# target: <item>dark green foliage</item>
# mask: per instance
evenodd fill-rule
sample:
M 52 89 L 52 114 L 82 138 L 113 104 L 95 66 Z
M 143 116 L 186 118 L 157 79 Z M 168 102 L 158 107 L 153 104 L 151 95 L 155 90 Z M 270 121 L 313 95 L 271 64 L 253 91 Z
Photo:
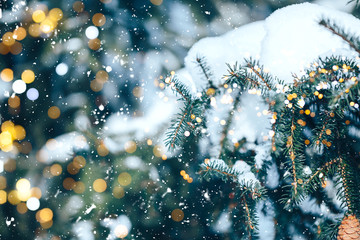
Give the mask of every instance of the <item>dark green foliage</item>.
M 195 116 L 201 116 L 204 108 L 207 104 L 207 97 L 197 97 L 192 95 L 185 85 L 178 80 L 176 76 L 175 76 L 165 78 L 165 83 L 170 86 L 173 91 L 179 96 L 180 96 L 179 100 L 183 102 L 184 104 L 177 118 L 173 120 L 171 126 L 166 134 L 165 144 L 169 148 L 173 149 L 178 146 L 183 142 L 186 137 L 186 131 L 188 137 L 190 133 L 196 134 L 200 132 L 201 127 L 203 127 L 203 120 Z
M 240 234 L 241 238 L 256 238 L 256 227 L 251 225 L 256 222 L 256 196 L 274 203 L 279 223 L 286 224 L 282 216 L 288 216 L 292 219 L 290 224 L 310 238 L 318 237 L 322 239 L 334 239 L 337 234 L 338 221 L 315 213 L 305 213 L 298 205 L 307 198 L 315 199 L 318 204 L 323 204 L 334 214 L 342 214 L 346 211 L 359 217 L 360 205 L 360 189 L 359 146 L 360 116 L 359 112 L 360 92 L 358 81 L 360 77 L 360 69 L 354 60 L 335 56 L 318 59 L 308 68 L 305 75 L 298 77 L 294 75 L 294 84 L 286 84 L 265 71 L 258 61 L 250 59 L 239 65 L 229 66 L 229 73 L 225 76 L 226 82 L 216 90 L 216 95 L 223 94 L 229 86 L 233 91 L 234 107 L 230 112 L 222 133 L 219 158 L 227 161 L 213 159 L 205 161 L 200 172 L 205 179 L 214 178 L 219 178 L 235 187 L 240 208 L 234 208 L 233 214 L 241 214 L 238 221 L 234 221 L 234 227 L 243 222 L 247 223 L 245 228 Z M 242 173 L 235 170 L 231 167 L 236 160 L 244 160 L 249 166 L 254 166 L 254 157 L 245 158 L 244 153 L 240 153 L 239 148 L 227 141 L 227 131 L 234 120 L 233 116 L 243 93 L 254 90 L 261 91 L 264 100 L 268 105 L 274 120 L 272 127 L 274 134 L 272 142 L 272 158 L 277 167 L 281 177 L 279 185 L 276 189 L 266 189 L 265 180 L 269 163 L 260 170 L 252 167 L 251 171 L 257 178 L 258 183 L 254 185 L 239 184 L 238 178 Z M 353 50 L 359 52 L 360 41 L 356 38 L 347 34 L 328 20 L 323 20 L 319 23 L 348 43 Z M 335 182 L 334 189 L 337 193 L 337 197 L 342 203 L 343 209 L 339 209 L 329 198 L 324 190 L 328 181 Z M 211 76 L 203 58 L 198 58 L 198 63 L 211 87 Z M 288 237 L 283 230 L 287 226 L 276 226 L 278 239 Z M 246 150 L 246 139 L 239 140 L 238 144 L 243 146 Z M 193 102 L 185 102 L 186 111 L 191 112 L 193 107 L 186 107 Z M 207 111 L 211 107 L 207 105 L 201 111 Z M 254 216 L 254 220 L 250 220 L 249 214 Z M 203 101 L 197 101 L 201 105 Z
M 232 85 L 237 84 L 241 91 L 255 88 L 261 90 L 263 96 L 271 90 L 275 90 L 275 83 L 279 83 L 278 79 L 274 79 L 270 74 L 265 72 L 265 71 L 258 61 L 256 61 L 250 58 L 249 60 L 245 59 L 245 63 L 242 65 L 235 64 L 232 68 L 229 64 L 228 66 L 229 70 L 228 69 L 229 74 L 224 77 L 227 78 L 226 83 Z
M 320 226 L 319 224 L 319 229 L 320 233 L 318 237 L 319 240 L 332 240 L 336 239 L 337 235 L 338 229 L 341 223 L 341 219 L 338 219 L 337 223 L 330 220 L 325 220 Z

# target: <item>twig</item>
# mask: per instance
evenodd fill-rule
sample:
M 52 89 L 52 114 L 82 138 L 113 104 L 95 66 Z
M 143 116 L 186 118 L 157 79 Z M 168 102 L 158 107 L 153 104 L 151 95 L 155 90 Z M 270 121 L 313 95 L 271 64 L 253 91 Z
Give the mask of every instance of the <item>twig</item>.
M 356 52 L 360 54 L 360 50 L 356 48 L 356 46 L 348 39 L 344 36 L 337 32 L 333 27 L 329 25 L 323 20 L 320 22 L 320 26 L 321 25 L 327 28 L 328 29 L 334 34 L 340 37 L 349 44 L 349 46 L 355 50 Z

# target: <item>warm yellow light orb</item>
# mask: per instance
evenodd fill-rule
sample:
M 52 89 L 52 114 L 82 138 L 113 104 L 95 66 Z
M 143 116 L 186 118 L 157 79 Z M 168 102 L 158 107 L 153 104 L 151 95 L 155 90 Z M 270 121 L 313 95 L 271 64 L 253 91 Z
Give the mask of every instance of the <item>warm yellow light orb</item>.
M 103 84 L 108 81 L 109 76 L 107 72 L 103 70 L 101 70 L 96 73 L 96 78 L 95 78 L 99 83 L 103 83 Z
M 75 157 L 74 157 L 73 161 L 73 165 L 77 168 L 79 168 L 79 169 L 84 167 L 86 164 L 86 160 L 83 156 L 79 155 Z
M 53 213 L 51 209 L 47 208 L 43 208 L 45 209 L 40 210 L 39 217 L 41 223 L 43 223 L 51 221 L 53 217 Z
M 46 17 L 45 12 L 41 10 L 37 10 L 33 12 L 32 17 L 33 21 L 37 23 L 39 23 L 43 21 Z
M 54 176 L 58 176 L 62 173 L 62 169 L 61 165 L 56 163 L 57 164 L 53 164 L 50 168 L 50 173 Z
M 113 188 L 113 193 L 112 193 L 115 198 L 120 199 L 124 197 L 125 193 L 124 189 L 120 186 L 117 186 Z
M 60 109 L 58 107 L 54 106 L 53 106 L 49 108 L 48 112 L 48 116 L 52 119 L 57 119 L 60 115 Z
M 105 145 L 106 144 L 101 144 L 97 147 L 97 151 L 99 155 L 103 157 L 109 154 L 109 150 L 108 149 Z
M 28 30 L 30 35 L 33 37 L 39 37 L 41 34 L 40 24 L 36 23 L 30 25 Z
M 0 135 L 0 147 L 3 148 L 1 147 L 6 146 L 12 144 L 12 135 L 11 133 L 7 131 L 3 131 Z
M 20 27 L 16 28 L 13 32 L 13 38 L 19 41 L 23 40 L 26 36 L 27 35 L 26 30 L 26 29 L 22 27 Z
M 21 79 L 26 83 L 28 84 L 33 82 L 35 79 L 35 75 L 33 71 L 28 69 L 24 71 L 23 72 L 21 76 Z
M 51 9 L 49 13 L 49 16 L 52 20 L 57 21 L 61 20 L 63 16 L 63 14 L 62 10 L 58 8 L 53 8 L 55 9 Z
M 118 177 L 118 181 L 121 186 L 126 186 L 130 184 L 132 180 L 132 178 L 130 174 L 126 172 L 121 173 Z
M 56 23 L 50 19 L 48 18 L 45 19 L 45 20 L 41 22 L 40 26 L 40 30 L 44 33 L 49 33 L 55 29 L 56 25 Z
M 93 188 L 95 191 L 100 193 L 105 191 L 107 187 L 107 185 L 105 181 L 106 180 L 100 179 L 96 179 L 93 183 Z
M 6 203 L 7 199 L 7 194 L 4 190 L 0 190 L 0 204 L 2 204 Z
M 28 180 L 24 178 L 20 179 L 19 179 L 16 184 L 16 188 L 18 191 L 29 190 L 30 190 L 31 185 L 29 180 Z
M 184 216 L 184 212 L 180 209 L 174 209 L 171 214 L 171 217 L 174 221 L 179 222 L 183 220 Z
M 15 109 L 19 107 L 20 105 L 20 98 L 17 96 L 12 96 L 8 98 L 8 103 L 11 108 Z
M 4 43 L 6 46 L 10 46 L 14 44 L 15 43 L 15 39 L 13 38 L 13 34 L 12 32 L 8 32 L 4 34 L 2 38 L 3 45 Z
M 125 146 L 125 151 L 128 153 L 134 153 L 136 151 L 137 147 L 136 143 L 133 141 L 128 141 L 127 143 L 126 141 L 124 148 Z
M 76 184 L 74 188 L 74 192 L 78 193 L 79 194 L 83 193 L 85 190 L 85 184 L 83 182 L 79 181 L 77 182 L 76 183 Z
M 163 0 L 150 0 L 151 3 L 158 6 L 162 4 L 163 2 Z
M 25 129 L 21 126 L 20 125 L 16 125 L 14 128 L 15 133 L 13 137 L 14 139 L 19 140 L 19 141 L 24 139 L 26 137 L 26 133 Z
M 92 18 L 92 21 L 95 26 L 103 26 L 106 22 L 106 18 L 104 14 L 100 13 L 96 13 Z
M 6 68 L 2 70 L 0 74 L 1 79 L 6 82 L 8 82 L 12 81 L 14 77 L 13 72 L 11 69 L 7 68 Z
M 8 195 L 8 199 L 9 203 L 13 205 L 18 205 L 16 204 L 20 203 L 20 199 L 18 197 L 18 192 L 15 190 L 13 190 L 9 192 Z

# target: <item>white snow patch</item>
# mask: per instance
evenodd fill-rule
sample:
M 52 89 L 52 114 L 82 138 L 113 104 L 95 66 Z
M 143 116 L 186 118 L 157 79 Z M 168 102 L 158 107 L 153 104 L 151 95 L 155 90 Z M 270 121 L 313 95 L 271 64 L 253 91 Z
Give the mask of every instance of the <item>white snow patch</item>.
M 66 133 L 48 141 L 45 146 L 40 149 L 38 156 L 40 161 L 49 164 L 55 161 L 64 162 L 70 159 L 76 151 L 81 150 L 89 150 L 89 146 L 86 139 L 83 135 L 79 133 L 74 131 L 75 132 Z
M 92 233 L 93 227 L 93 223 L 89 221 L 81 221 L 74 223 L 72 226 L 72 230 L 75 234 L 79 240 L 94 240 L 95 238 L 93 234 Z
M 232 65 L 236 62 L 242 62 L 244 58 L 254 57 L 259 57 L 261 46 L 261 41 L 265 35 L 263 24 L 263 21 L 248 24 L 218 37 L 211 37 L 202 39 L 193 45 L 185 59 L 186 70 L 190 73 L 198 91 L 199 91 L 205 87 L 207 82 L 201 70 L 196 62 L 196 57 L 205 57 L 206 62 L 213 75 L 213 83 L 216 85 L 220 85 L 223 81 L 222 79 L 223 75 L 228 74 L 226 62 Z
M 125 166 L 129 168 L 130 169 L 144 169 L 145 164 L 142 160 L 142 159 L 137 156 L 130 156 L 126 158 L 125 158 L 124 162 Z
M 66 212 L 71 215 L 74 215 L 78 213 L 79 211 L 84 205 L 83 199 L 79 196 L 77 195 L 75 195 L 70 197 L 65 206 Z
M 225 211 L 221 213 L 219 217 L 213 225 L 212 227 L 215 232 L 222 233 L 228 233 L 231 229 L 233 222 L 232 224 L 230 213 L 226 211 Z
M 315 3 L 319 5 L 331 8 L 350 13 L 353 10 L 356 5 L 355 1 L 351 2 L 348 0 L 335 0 L 337 1 L 331 0 L 317 0 L 313 3 Z
M 275 239 L 275 220 L 274 222 L 275 217 L 275 213 L 271 203 L 269 202 L 260 201 L 257 205 L 256 207 L 258 219 L 259 234 L 259 238 L 263 240 L 271 239 Z M 266 214 L 262 211 L 262 210 L 265 206 Z
M 256 168 L 261 169 L 263 165 L 264 161 L 269 161 L 272 159 L 270 153 L 271 155 L 270 149 L 271 151 L 271 147 L 270 144 L 258 144 L 260 145 L 256 145 L 255 148 L 256 153 L 255 158 Z
M 343 12 L 309 3 L 293 5 L 277 10 L 265 20 L 265 26 L 266 34 L 262 42 L 260 60 L 270 71 L 274 75 L 288 83 L 293 82 L 292 73 L 299 75 L 304 74 L 304 68 L 308 67 L 317 57 L 326 53 L 330 55 L 338 55 L 337 51 L 344 49 L 350 49 L 347 43 L 324 27 L 317 23 L 323 18 L 329 19 L 348 32 L 358 37 L 358 30 L 360 26 L 360 20 L 349 14 Z
M 118 114 L 114 114 L 110 116 L 107 120 L 105 124 L 104 131 L 104 135 L 106 138 L 105 143 L 111 153 L 116 153 L 124 150 L 125 143 L 130 140 L 141 141 L 148 138 L 151 138 L 160 132 L 165 130 L 169 123 L 169 119 L 173 116 L 175 112 L 175 108 L 174 104 L 162 101 L 157 101 L 157 105 L 152 105 L 147 111 L 145 115 L 141 117 L 131 117 L 127 115 Z
M 117 239 L 116 233 L 119 226 L 123 228 L 121 229 L 127 230 L 128 234 L 130 232 L 132 225 L 132 224 L 129 218 L 125 215 L 121 215 L 116 218 L 117 219 L 111 218 L 106 218 L 101 221 L 101 225 L 110 229 L 110 232 L 106 240 L 110 240 Z
M 279 183 L 279 179 L 280 175 L 279 175 L 277 167 L 275 163 L 273 163 L 270 167 L 267 172 L 266 182 L 266 186 L 272 189 L 278 187 Z
M 245 161 L 239 160 L 237 161 L 236 161 L 232 168 L 236 171 L 239 172 L 238 176 L 238 182 L 241 184 L 259 184 L 259 182 L 255 176 L 251 171 L 251 168 Z
M 324 216 L 331 219 L 339 218 L 343 216 L 343 214 L 342 213 L 338 214 L 333 214 L 330 210 L 324 203 L 318 204 L 315 199 L 308 197 L 306 197 L 299 205 L 299 206 L 302 210 L 305 213 L 318 214 L 322 216 Z

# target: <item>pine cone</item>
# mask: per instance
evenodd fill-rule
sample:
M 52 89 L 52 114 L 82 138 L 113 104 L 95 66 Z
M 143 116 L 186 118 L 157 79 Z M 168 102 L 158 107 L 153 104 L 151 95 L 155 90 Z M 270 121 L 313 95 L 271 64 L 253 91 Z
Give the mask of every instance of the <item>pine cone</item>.
M 360 240 L 360 225 L 359 220 L 354 216 L 356 215 L 350 215 L 348 216 L 347 216 L 343 219 L 339 228 L 337 239 L 338 240 Z

